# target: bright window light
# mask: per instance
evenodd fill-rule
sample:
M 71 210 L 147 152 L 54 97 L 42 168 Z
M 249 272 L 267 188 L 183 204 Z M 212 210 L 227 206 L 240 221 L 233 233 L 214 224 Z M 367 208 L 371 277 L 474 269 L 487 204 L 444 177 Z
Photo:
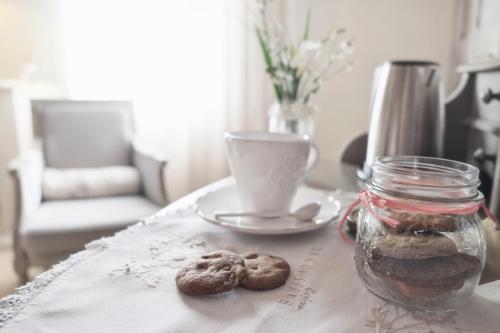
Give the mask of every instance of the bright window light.
M 61 2 L 61 10 L 66 78 L 69 97 L 77 99 L 126 99 L 134 101 L 139 134 L 150 138 L 155 137 L 154 141 L 166 139 L 165 133 L 171 130 L 177 130 L 187 122 L 205 123 L 208 114 L 212 121 L 216 121 L 224 108 L 226 68 L 226 21 L 225 0 L 188 0 L 176 1 L 132 0 L 73 0 Z

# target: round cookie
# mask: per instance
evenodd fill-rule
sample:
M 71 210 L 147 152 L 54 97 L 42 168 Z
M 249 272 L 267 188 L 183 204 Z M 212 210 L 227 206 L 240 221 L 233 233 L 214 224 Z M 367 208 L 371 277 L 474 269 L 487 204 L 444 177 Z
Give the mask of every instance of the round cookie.
M 395 227 L 388 228 L 388 230 L 393 230 L 398 233 L 409 232 L 409 233 L 418 232 L 453 232 L 457 230 L 457 224 L 454 218 L 448 215 L 436 215 L 395 211 L 393 211 L 390 216 L 400 223 Z
M 382 277 L 385 283 L 389 285 L 393 289 L 397 290 L 403 295 L 409 298 L 414 299 L 418 299 L 438 296 L 443 295 L 462 288 L 465 282 L 464 280 L 460 280 L 454 284 L 438 287 L 415 287 L 393 279 L 389 277 Z
M 285 284 L 290 272 L 290 265 L 282 258 L 266 254 L 261 254 L 252 253 L 244 255 L 247 273 L 245 278 L 241 282 L 241 286 L 250 290 L 267 290 L 279 287 Z
M 415 236 L 388 234 L 374 237 L 370 243 L 370 246 L 372 250 L 372 256 L 377 257 L 390 257 L 400 259 L 421 259 L 444 256 L 447 256 L 458 253 L 457 247 L 453 241 L 447 237 L 435 233 L 433 234 L 413 235 Z
M 481 269 L 481 264 L 479 258 L 463 253 L 459 253 L 448 256 L 428 258 L 424 259 L 398 259 L 389 257 L 373 258 L 369 261 L 369 265 L 373 272 L 380 276 L 391 278 L 411 286 L 422 287 L 441 287 L 455 285 L 460 281 L 471 277 L 480 273 Z
M 235 253 L 227 251 L 216 251 L 202 256 L 180 269 L 176 277 L 176 282 L 178 289 L 187 294 L 194 295 L 206 295 L 219 293 L 229 291 L 239 284 L 246 274 L 245 263 L 242 257 Z

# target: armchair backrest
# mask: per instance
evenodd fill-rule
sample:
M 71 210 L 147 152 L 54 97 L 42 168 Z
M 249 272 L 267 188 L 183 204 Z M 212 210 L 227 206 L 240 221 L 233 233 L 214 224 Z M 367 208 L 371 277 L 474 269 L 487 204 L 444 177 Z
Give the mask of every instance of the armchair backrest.
M 74 168 L 99 167 L 117 165 L 132 165 L 132 145 L 131 140 L 133 129 L 133 109 L 132 102 L 124 101 L 83 101 L 61 100 L 33 100 L 32 105 L 34 135 L 42 141 L 45 165 L 49 167 L 60 168 Z

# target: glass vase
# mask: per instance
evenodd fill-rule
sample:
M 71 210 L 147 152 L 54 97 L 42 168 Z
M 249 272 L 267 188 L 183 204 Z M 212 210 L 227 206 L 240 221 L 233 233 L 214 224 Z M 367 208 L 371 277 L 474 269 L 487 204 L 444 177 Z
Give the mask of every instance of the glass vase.
M 315 118 L 317 111 L 317 107 L 310 105 L 301 103 L 281 104 L 276 102 L 272 104 L 269 110 L 269 131 L 276 133 L 283 133 L 307 135 L 312 138 L 314 137 L 315 123 Z

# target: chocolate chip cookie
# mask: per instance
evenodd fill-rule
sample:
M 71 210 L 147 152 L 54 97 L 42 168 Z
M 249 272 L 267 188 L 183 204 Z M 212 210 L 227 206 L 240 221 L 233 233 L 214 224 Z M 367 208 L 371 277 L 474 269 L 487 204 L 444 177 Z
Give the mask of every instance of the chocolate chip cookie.
M 254 290 L 267 290 L 276 288 L 285 284 L 290 272 L 290 265 L 282 258 L 266 254 L 249 253 L 249 254 L 244 255 L 245 265 L 247 272 L 246 277 L 241 282 L 241 286 L 247 289 Z
M 192 295 L 206 295 L 219 293 L 229 291 L 239 284 L 246 274 L 244 258 L 236 253 L 220 250 L 204 255 L 184 267 L 177 273 L 176 280 L 177 287 L 184 293 Z

